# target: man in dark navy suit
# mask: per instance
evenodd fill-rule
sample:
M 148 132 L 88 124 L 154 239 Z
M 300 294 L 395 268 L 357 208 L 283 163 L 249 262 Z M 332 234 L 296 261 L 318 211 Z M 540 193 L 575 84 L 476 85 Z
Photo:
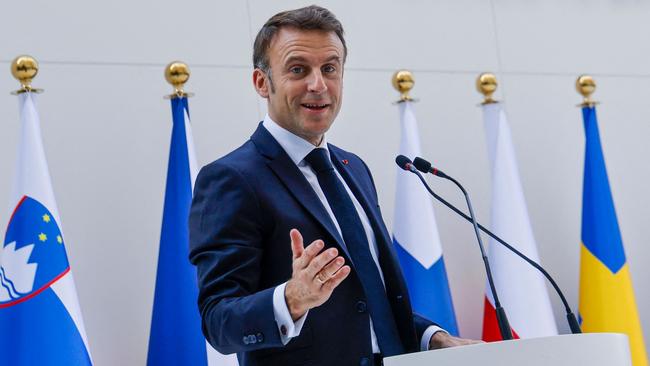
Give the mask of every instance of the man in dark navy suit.
M 412 312 L 407 289 L 387 230 L 380 213 L 376 190 L 367 166 L 359 157 L 327 143 L 325 136 L 341 107 L 343 72 L 347 51 L 340 22 L 327 9 L 311 6 L 274 15 L 262 28 L 255 39 L 253 83 L 258 94 L 268 100 L 268 113 L 249 141 L 234 151 L 203 168 L 197 178 L 190 218 L 190 260 L 197 266 L 200 291 L 199 301 L 204 333 L 211 344 L 222 353 L 237 353 L 241 365 L 381 365 L 381 357 L 473 342 L 451 336 L 432 322 Z

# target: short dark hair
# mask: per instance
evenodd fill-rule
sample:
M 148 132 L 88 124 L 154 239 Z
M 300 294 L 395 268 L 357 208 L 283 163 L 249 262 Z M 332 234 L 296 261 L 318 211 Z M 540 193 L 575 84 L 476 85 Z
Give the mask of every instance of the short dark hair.
M 254 42 L 253 55 L 253 66 L 260 69 L 266 73 L 270 71 L 269 59 L 267 54 L 271 41 L 278 31 L 283 27 L 292 27 L 303 30 L 319 30 L 327 32 L 334 32 L 342 42 L 344 51 L 343 63 L 347 55 L 347 49 L 344 37 L 344 33 L 342 25 L 332 12 L 327 9 L 314 5 L 302 8 L 281 12 L 271 17 L 262 27 L 258 33 Z

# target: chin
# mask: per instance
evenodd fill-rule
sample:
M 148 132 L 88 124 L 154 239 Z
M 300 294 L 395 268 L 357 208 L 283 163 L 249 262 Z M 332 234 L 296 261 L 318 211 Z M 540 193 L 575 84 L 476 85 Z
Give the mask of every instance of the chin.
M 329 122 L 323 121 L 321 122 L 309 122 L 304 126 L 304 130 L 313 136 L 319 136 L 325 134 L 329 129 L 331 125 L 331 123 Z

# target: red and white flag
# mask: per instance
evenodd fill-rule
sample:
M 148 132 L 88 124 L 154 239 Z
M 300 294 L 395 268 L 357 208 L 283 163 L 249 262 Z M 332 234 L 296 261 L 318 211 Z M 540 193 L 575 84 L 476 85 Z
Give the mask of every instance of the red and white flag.
M 483 112 L 492 179 L 491 231 L 533 260 L 539 263 L 539 257 L 528 214 L 520 179 L 509 127 L 500 103 L 492 103 L 483 105 Z M 489 245 L 488 254 L 499 299 L 506 312 L 515 338 L 529 338 L 556 335 L 557 329 L 543 276 L 527 263 L 492 239 Z M 482 338 L 486 341 L 494 341 L 502 339 L 497 325 L 494 300 L 486 285 L 486 294 Z

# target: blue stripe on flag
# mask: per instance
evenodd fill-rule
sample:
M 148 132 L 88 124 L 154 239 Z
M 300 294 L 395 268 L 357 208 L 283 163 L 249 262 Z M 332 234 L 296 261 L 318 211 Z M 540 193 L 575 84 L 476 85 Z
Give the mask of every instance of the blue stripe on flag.
M 0 365 L 12 365 L 17 366 L 26 365 L 53 366 L 84 366 L 91 365 L 91 361 L 78 329 L 67 310 L 60 300 L 51 288 L 48 288 L 35 297 L 15 305 L 4 308 L 0 312 L 0 327 L 3 331 L 0 340 Z
M 423 266 L 400 245 L 396 239 L 392 239 L 397 252 L 404 275 L 408 285 L 411 301 L 414 311 L 430 319 L 453 335 L 458 336 L 458 330 L 445 267 L 442 255 L 428 270 Z
M 189 238 L 188 219 L 192 196 L 190 169 L 184 115 L 188 107 L 187 98 L 172 98 L 173 124 L 164 207 L 153 314 L 147 363 L 152 366 L 169 365 L 207 365 L 206 341 L 201 331 L 201 320 L 197 305 L 198 289 L 196 271 L 189 261 Z
M 609 183 L 599 135 L 595 108 L 586 107 L 582 109 L 586 136 L 586 147 L 584 173 L 583 192 L 582 240 L 586 248 L 614 273 L 621 269 L 626 261 L 624 250 Z

